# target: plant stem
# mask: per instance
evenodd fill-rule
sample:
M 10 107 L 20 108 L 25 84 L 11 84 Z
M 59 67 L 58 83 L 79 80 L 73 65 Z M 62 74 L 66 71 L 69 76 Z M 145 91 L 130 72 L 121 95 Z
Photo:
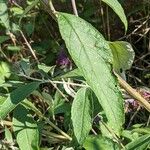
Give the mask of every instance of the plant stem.
M 72 5 L 74 14 L 77 16 L 78 16 L 78 13 L 75 0 L 71 0 Z
M 125 81 L 116 73 L 115 74 L 117 77 L 120 85 L 134 98 L 141 104 L 150 112 L 150 105 L 147 100 L 146 100 L 135 90 Z
M 53 5 L 52 0 L 49 0 L 49 5 L 51 10 L 54 15 L 56 14 L 56 11 Z
M 39 65 L 39 63 L 38 58 L 37 58 L 35 53 L 31 46 L 27 40 L 23 32 L 20 30 L 21 35 L 23 38 L 26 44 L 34 58 Z
M 40 112 L 38 109 L 31 107 L 32 106 L 27 104 L 29 103 L 22 103 L 24 104 L 28 107 L 32 109 L 39 117 L 43 119 L 52 127 L 59 132 L 69 140 L 71 141 L 73 139 L 71 137 L 59 128 L 54 124 Z

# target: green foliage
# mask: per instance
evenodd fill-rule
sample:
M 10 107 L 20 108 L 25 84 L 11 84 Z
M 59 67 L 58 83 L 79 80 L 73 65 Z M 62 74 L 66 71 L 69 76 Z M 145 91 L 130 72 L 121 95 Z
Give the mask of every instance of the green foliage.
M 127 144 L 125 148 L 128 150 L 145 150 L 149 148 L 150 148 L 150 134 L 146 134 L 138 138 L 132 142 L 128 144 Z
M 11 74 L 10 71 L 9 65 L 5 62 L 1 61 L 0 64 L 0 84 L 5 82 L 5 78 L 9 78 Z
M 21 150 L 27 150 L 25 149 L 32 150 L 39 150 L 39 133 L 37 123 L 34 121 L 32 116 L 29 112 L 29 110 L 24 107 L 20 105 L 15 109 L 13 117 L 13 129 L 16 136 L 17 142 L 18 143 Z
M 121 73 L 121 71 L 119 70 L 126 71 L 128 69 L 130 69 L 133 63 L 134 58 L 135 54 L 133 49 L 130 43 L 122 41 L 117 41 L 113 42 L 110 42 L 109 44 L 113 54 L 113 67 L 117 73 Z
M 80 18 L 75 16 L 63 13 L 59 13 L 58 21 L 60 30 L 62 36 L 65 41 L 66 45 L 71 56 L 81 72 L 84 77 L 98 98 L 99 102 L 102 106 L 106 114 L 108 120 L 108 124 L 114 131 L 119 136 L 124 122 L 123 101 L 122 97 L 119 91 L 116 79 L 113 77 L 111 65 L 112 60 L 112 56 L 111 51 L 109 48 L 109 46 L 101 34 L 94 28 L 91 25 Z M 111 102 L 111 106 L 109 105 Z M 80 28 L 77 27 L 80 26 Z
M 77 93 L 75 97 L 72 105 L 71 114 L 72 121 L 74 132 L 75 135 L 79 144 L 83 144 L 84 141 L 88 135 L 92 127 L 92 114 L 91 107 L 92 109 L 91 103 L 92 105 L 90 98 L 89 100 L 90 89 L 86 88 L 81 88 Z
M 122 7 L 118 1 L 119 0 L 101 0 L 111 7 L 114 11 L 119 17 L 123 23 L 125 27 L 125 31 L 127 31 L 128 25 L 126 17 L 124 11 Z
M 8 112 L 9 113 L 22 101 L 30 94 L 36 89 L 37 89 L 40 83 L 38 82 L 32 82 L 26 85 L 24 85 L 18 88 L 12 92 L 10 94 L 6 100 L 0 107 L 0 118 L 3 119 L 7 116 Z
M 22 18 L 26 16 L 26 15 L 32 8 L 36 6 L 39 1 L 40 0 L 34 0 L 36 1 L 32 1 L 34 2 L 32 3 L 27 7 L 26 8 L 22 14 L 19 20 L 20 23 L 22 19 Z
M 10 30 L 10 25 L 8 13 L 8 8 L 7 7 L 6 0 L 1 0 L 0 3 L 0 20 L 2 23 L 2 25 L 4 25 L 6 29 Z
M 118 144 L 107 138 L 102 136 L 97 136 L 95 137 L 88 137 L 88 138 L 85 142 L 83 146 L 86 150 L 118 150 L 120 149 Z
M 150 142 L 149 113 L 139 104 L 126 93 L 123 89 L 119 87 L 118 81 L 114 74 L 114 72 L 124 77 L 129 82 L 149 101 L 150 90 L 144 86 L 149 86 L 148 78 L 149 76 L 149 55 L 148 51 L 149 47 L 149 12 L 150 4 L 147 0 L 135 2 L 128 0 L 96 0 L 76 1 L 76 5 L 79 17 L 70 14 L 76 10 L 69 0 L 54 1 L 48 0 L 0 0 L 0 138 L 0 149 L 5 150 L 9 149 L 14 150 L 18 149 L 23 150 L 51 150 L 55 149 L 64 150 L 74 150 L 78 149 L 93 150 L 143 150 L 150 149 Z M 117 16 L 119 17 L 123 24 L 119 22 Z M 126 16 L 122 7 L 122 5 L 125 8 Z M 124 26 L 126 35 L 124 35 Z M 134 68 L 131 67 L 134 63 Z M 127 24 L 127 17 L 129 21 Z

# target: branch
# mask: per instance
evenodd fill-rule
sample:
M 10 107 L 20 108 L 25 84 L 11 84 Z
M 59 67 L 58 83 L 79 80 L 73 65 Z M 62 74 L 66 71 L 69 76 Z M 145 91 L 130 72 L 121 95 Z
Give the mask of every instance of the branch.
M 150 112 L 150 105 L 147 100 L 146 100 L 135 90 L 125 81 L 116 73 L 115 74 L 117 77 L 120 85 L 134 98 L 141 104 Z
M 74 14 L 77 16 L 78 16 L 78 13 L 75 0 L 71 0 L 72 5 Z

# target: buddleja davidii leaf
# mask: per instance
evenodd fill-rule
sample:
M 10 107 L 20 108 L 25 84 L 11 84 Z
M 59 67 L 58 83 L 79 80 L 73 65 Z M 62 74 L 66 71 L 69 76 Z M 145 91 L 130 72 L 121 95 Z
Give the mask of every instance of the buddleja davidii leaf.
M 87 82 L 95 93 L 98 98 L 99 102 L 102 106 L 106 114 L 108 121 L 109 125 L 112 127 L 116 134 L 120 134 L 121 129 L 124 122 L 124 117 L 123 100 L 121 95 L 118 89 L 117 84 L 116 78 L 113 77 L 112 70 L 110 62 L 112 62 L 113 58 L 111 51 L 108 44 L 100 33 L 93 27 L 88 23 L 82 19 L 73 15 L 68 14 L 64 13 L 59 13 L 58 17 L 58 21 L 59 27 L 62 37 L 63 38 L 65 42 L 69 52 L 76 65 L 77 65 Z
M 0 107 L 0 119 L 4 119 L 7 115 L 9 113 L 22 101 L 30 94 L 36 89 L 37 89 L 40 83 L 41 82 L 34 82 L 21 86 L 15 90 L 11 93 L 10 94 L 3 104 Z
M 125 27 L 125 31 L 127 31 L 128 25 L 126 17 L 123 9 L 121 5 L 118 1 L 119 0 L 102 0 L 103 2 L 110 6 L 119 17 L 123 23 Z
M 109 42 L 109 44 L 113 54 L 113 67 L 117 73 L 121 73 L 120 70 L 124 71 L 131 68 L 135 55 L 134 51 L 130 43 L 123 41 L 117 41 L 113 42 Z
M 39 135 L 38 126 L 29 112 L 24 106 L 20 105 L 18 105 L 15 110 L 13 114 L 13 128 L 16 138 L 18 144 L 20 149 L 23 150 L 39 150 Z
M 77 93 L 74 99 L 72 106 L 71 112 L 71 116 L 74 132 L 75 135 L 77 139 L 78 143 L 82 145 L 84 141 L 89 133 L 92 127 L 92 116 L 91 118 L 92 113 L 91 108 L 92 108 L 91 103 L 89 98 L 90 94 L 90 89 L 88 88 L 81 88 Z

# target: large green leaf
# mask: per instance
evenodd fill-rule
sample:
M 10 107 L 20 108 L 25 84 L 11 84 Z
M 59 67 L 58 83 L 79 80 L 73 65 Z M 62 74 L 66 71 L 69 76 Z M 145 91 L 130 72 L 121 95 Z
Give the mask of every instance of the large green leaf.
M 145 150 L 149 147 L 147 146 L 150 146 L 150 134 L 147 134 L 142 136 L 130 143 L 125 146 L 125 150 L 127 149 L 128 150 Z
M 4 119 L 7 115 L 10 112 L 22 101 L 33 91 L 38 87 L 40 83 L 38 82 L 34 82 L 30 83 L 26 85 L 21 86 L 15 90 L 11 93 L 10 94 L 3 104 L 0 107 L 0 119 Z
M 39 150 L 39 133 L 37 124 L 33 119 L 33 118 L 29 113 L 29 112 L 24 106 L 20 105 L 18 105 L 15 110 L 13 114 L 13 129 L 15 133 L 18 145 L 21 150 Z
M 115 70 L 117 73 L 121 73 L 120 70 L 124 71 L 131 68 L 134 58 L 135 54 L 133 49 L 130 43 L 123 41 L 117 41 L 113 42 L 109 42 L 109 44 L 113 54 L 113 66 Z
M 125 27 L 125 31 L 127 31 L 128 25 L 126 17 L 123 9 L 121 5 L 118 1 L 119 0 L 102 0 L 103 2 L 110 6 L 119 17 L 123 23 Z
M 3 25 L 8 29 L 10 29 L 10 24 L 8 15 L 8 11 L 7 4 L 6 5 L 7 1 L 5 0 L 0 0 L 0 19 Z
M 120 150 L 120 149 L 117 143 L 114 142 L 108 138 L 100 136 L 92 137 L 93 136 L 89 137 L 88 137 L 83 146 L 86 150 Z
M 111 64 L 113 57 L 111 51 L 107 42 L 99 32 L 87 22 L 80 18 L 73 15 L 68 14 L 64 13 L 59 13 L 58 18 L 58 22 L 60 31 L 63 39 L 64 39 L 69 52 L 72 57 L 72 58 L 80 70 L 82 74 L 98 98 L 99 102 L 102 106 L 106 114 L 108 121 L 108 123 L 116 133 L 118 136 L 121 130 L 122 126 L 124 122 L 124 117 L 123 100 L 120 92 L 118 88 L 118 84 L 116 78 L 113 76 Z
M 74 133 L 76 137 L 78 142 L 80 143 L 78 144 L 83 144 L 83 143 L 92 127 L 92 122 L 91 113 L 92 115 L 91 107 L 90 98 L 89 100 L 90 89 L 88 88 L 81 88 L 77 93 L 74 99 L 72 106 L 71 113 L 71 117 L 74 130 Z

